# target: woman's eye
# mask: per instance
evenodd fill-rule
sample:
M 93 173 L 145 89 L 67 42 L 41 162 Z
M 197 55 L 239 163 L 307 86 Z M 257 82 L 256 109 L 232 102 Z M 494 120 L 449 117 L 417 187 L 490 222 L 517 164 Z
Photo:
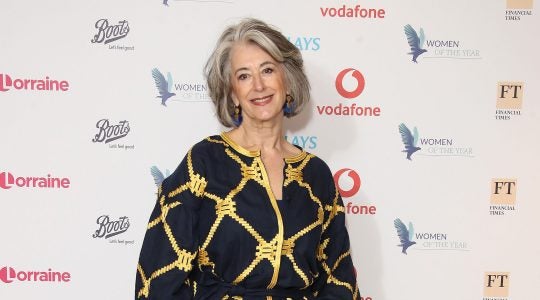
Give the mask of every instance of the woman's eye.
M 238 76 L 239 81 L 240 80 L 244 80 L 247 79 L 248 75 L 246 74 L 242 74 Z
M 269 74 L 273 73 L 274 70 L 271 68 L 266 68 L 262 71 L 264 72 L 262 73 Z

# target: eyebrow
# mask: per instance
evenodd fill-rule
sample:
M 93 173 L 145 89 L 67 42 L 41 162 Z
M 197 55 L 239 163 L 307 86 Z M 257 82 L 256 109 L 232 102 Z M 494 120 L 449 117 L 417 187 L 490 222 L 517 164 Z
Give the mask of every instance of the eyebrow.
M 270 64 L 273 65 L 277 65 L 273 62 L 269 61 L 266 61 L 262 63 L 259 66 L 259 68 L 261 68 L 265 66 Z M 246 67 L 242 67 L 238 69 L 234 72 L 235 76 L 238 72 L 243 71 L 250 70 Z

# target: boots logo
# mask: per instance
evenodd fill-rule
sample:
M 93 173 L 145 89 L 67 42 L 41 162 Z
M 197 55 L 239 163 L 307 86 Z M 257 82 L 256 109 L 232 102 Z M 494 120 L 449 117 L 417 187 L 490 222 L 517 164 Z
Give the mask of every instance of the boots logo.
M 118 235 L 127 231 L 130 226 L 129 218 L 125 216 L 118 218 L 118 220 L 111 220 L 108 215 L 103 215 L 97 218 L 96 224 L 98 224 L 98 228 L 91 237 L 96 238 L 103 238 L 107 239 L 114 236 Z
M 0 281 L 8 284 L 15 281 L 26 282 L 71 282 L 71 274 L 68 272 L 60 272 L 54 271 L 50 268 L 46 271 L 17 271 L 11 267 L 4 266 L 0 270 Z
M 126 120 L 121 121 L 116 125 L 111 125 L 108 119 L 101 119 L 96 123 L 96 127 L 98 130 L 98 132 L 91 141 L 95 143 L 97 142 L 100 143 L 102 142 L 106 144 L 108 143 L 127 136 L 130 131 L 129 122 Z
M 53 177 L 49 174 L 45 177 L 36 177 L 24 176 L 18 177 L 9 172 L 0 172 L 0 188 L 5 189 L 10 189 L 14 186 L 24 188 L 51 188 L 66 189 L 70 187 L 70 178 L 61 178 Z
M 0 91 L 4 92 L 8 91 L 13 88 L 16 90 L 31 90 L 42 91 L 40 90 L 49 91 L 59 91 L 66 92 L 69 88 L 69 83 L 64 80 L 58 80 L 50 79 L 49 75 L 42 79 L 13 78 L 9 74 L 0 73 Z
M 345 98 L 349 99 L 358 97 L 363 91 L 365 86 L 365 80 L 361 72 L 353 68 L 348 68 L 343 70 L 337 75 L 335 83 L 335 87 L 339 94 Z M 355 88 L 350 91 L 344 88 L 343 83 L 344 77 L 350 72 L 356 83 Z
M 95 24 L 95 28 L 98 30 L 94 37 L 91 41 L 93 43 L 100 43 L 107 44 L 126 37 L 130 30 L 128 22 L 127 20 L 120 21 L 115 25 L 109 24 L 109 21 L 106 19 L 99 19 Z

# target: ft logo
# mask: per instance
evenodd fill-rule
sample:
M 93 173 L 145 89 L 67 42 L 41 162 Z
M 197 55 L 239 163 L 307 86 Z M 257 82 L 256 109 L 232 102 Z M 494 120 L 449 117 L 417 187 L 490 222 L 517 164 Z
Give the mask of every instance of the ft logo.
M 508 297 L 509 293 L 509 286 L 510 282 L 509 278 L 510 272 L 486 272 L 484 279 L 484 297 Z
M 517 179 L 492 179 L 492 183 L 491 202 L 492 204 L 507 205 L 514 205 L 516 200 L 516 187 Z
M 497 109 L 522 109 L 524 82 L 498 82 L 497 89 L 497 103 L 496 105 Z

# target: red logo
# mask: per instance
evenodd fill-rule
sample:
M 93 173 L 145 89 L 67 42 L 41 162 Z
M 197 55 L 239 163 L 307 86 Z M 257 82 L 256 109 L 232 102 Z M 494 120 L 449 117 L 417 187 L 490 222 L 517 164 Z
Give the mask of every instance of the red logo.
M 365 81 L 364 77 L 361 72 L 353 68 L 349 68 L 343 70 L 337 75 L 335 83 L 336 89 L 340 95 L 344 97 L 349 99 L 357 97 L 363 92 L 365 85 Z M 344 76 L 350 72 L 352 72 L 352 76 L 356 81 L 356 88 L 351 91 L 346 90 L 343 85 Z
M 15 280 L 23 282 L 69 282 L 71 279 L 71 274 L 68 272 L 60 272 L 54 271 L 50 268 L 46 271 L 17 271 L 11 267 L 4 267 L 0 269 L 0 280 L 5 283 L 11 283 Z
M 4 92 L 8 91 L 12 88 L 19 90 L 35 90 L 58 91 L 67 91 L 69 88 L 69 83 L 64 80 L 55 80 L 51 79 L 47 76 L 43 79 L 22 79 L 18 78 L 12 79 L 10 75 L 0 73 L 0 91 Z
M 361 181 L 360 177 L 357 172 L 351 169 L 345 168 L 336 172 L 334 176 L 334 180 L 337 187 L 341 195 L 341 196 L 345 198 L 354 196 L 359 190 L 361 186 Z M 340 185 L 340 178 L 344 172 L 348 172 L 348 176 L 353 182 L 352 186 L 348 189 L 343 189 L 342 186 L 342 182 Z
M 61 178 L 53 177 L 49 174 L 45 177 L 31 177 L 27 176 L 15 177 L 12 173 L 8 172 L 0 172 L 0 188 L 6 189 L 10 189 L 14 186 L 25 188 L 70 188 L 70 178 Z

